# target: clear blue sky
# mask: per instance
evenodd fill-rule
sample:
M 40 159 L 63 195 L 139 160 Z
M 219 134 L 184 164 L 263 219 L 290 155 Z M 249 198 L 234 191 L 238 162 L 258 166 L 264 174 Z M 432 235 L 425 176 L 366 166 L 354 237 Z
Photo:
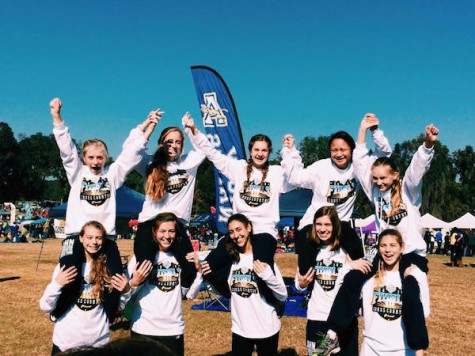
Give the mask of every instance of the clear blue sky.
M 50 133 L 52 126 L 48 104 L 50 99 L 57 96 L 63 99 L 63 116 L 75 138 L 79 140 L 95 137 L 104 139 L 109 145 L 112 156 L 117 157 L 122 143 L 131 127 L 144 119 L 150 110 L 161 106 L 166 112 L 160 127 L 180 124 L 182 114 L 189 110 L 196 120 L 200 114 L 189 66 L 201 64 L 215 68 L 227 82 L 236 103 L 245 142 L 255 133 L 266 133 L 273 139 L 275 147 L 279 147 L 282 135 L 290 131 L 298 140 L 308 135 L 325 135 L 343 129 L 356 136 L 358 125 L 365 112 L 376 112 L 392 144 L 413 138 L 423 131 L 425 124 L 432 122 L 441 129 L 440 140 L 452 150 L 473 144 L 475 129 L 475 1 L 419 1 L 415 0 L 375 1 L 271 1 L 267 0 L 219 1 L 39 1 L 3 0 L 0 7 L 0 121 L 6 121 L 16 134 Z

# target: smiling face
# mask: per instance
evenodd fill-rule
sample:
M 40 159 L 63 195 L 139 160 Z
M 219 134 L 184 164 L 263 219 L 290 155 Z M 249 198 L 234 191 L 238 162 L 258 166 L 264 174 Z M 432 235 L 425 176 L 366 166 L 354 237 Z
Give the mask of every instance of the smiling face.
M 98 143 L 96 144 L 92 144 L 88 146 L 83 149 L 83 160 L 85 165 L 89 167 L 90 171 L 95 175 L 99 175 L 102 171 L 105 164 L 107 162 L 108 156 L 106 148 L 102 144 Z
M 236 220 L 232 220 L 232 221 L 228 223 L 228 229 L 229 235 L 232 240 L 238 247 L 241 252 L 246 252 L 250 245 L 250 234 L 252 229 L 252 225 L 247 225 L 240 221 Z
M 379 252 L 382 259 L 384 263 L 384 267 L 386 271 L 395 271 L 399 270 L 399 265 L 400 257 L 403 252 L 403 245 L 398 241 L 398 237 L 394 235 L 389 234 L 380 238 L 379 245 Z
M 372 166 L 372 180 L 374 185 L 382 192 L 388 191 L 399 178 L 399 173 L 393 171 L 389 165 L 381 165 L 377 166 Z
M 314 224 L 314 228 L 316 233 L 316 235 L 321 242 L 321 243 L 325 244 L 329 244 L 332 238 L 333 229 L 333 225 L 331 220 L 329 216 L 328 215 L 324 215 L 324 216 L 319 217 L 315 220 Z
M 80 241 L 84 248 L 87 261 L 90 261 L 99 251 L 103 245 L 104 233 L 102 230 L 97 228 L 93 226 L 86 226 L 82 235 L 79 236 Z
M 340 169 L 346 169 L 350 163 L 352 158 L 352 150 L 349 144 L 344 140 L 340 138 L 334 138 L 330 145 L 330 149 L 331 159 L 334 164 Z
M 159 251 L 166 252 L 169 250 L 175 240 L 176 234 L 176 226 L 174 221 L 167 221 L 160 223 L 160 225 L 154 229 L 154 237 L 159 247 Z
M 172 162 L 173 161 L 177 160 L 180 156 L 182 152 L 183 148 L 183 137 L 180 131 L 174 130 L 165 135 L 163 139 L 163 145 L 166 150 L 168 154 L 168 161 Z
M 265 141 L 255 141 L 250 151 L 253 166 L 257 168 L 263 168 L 267 162 L 270 154 L 269 144 Z

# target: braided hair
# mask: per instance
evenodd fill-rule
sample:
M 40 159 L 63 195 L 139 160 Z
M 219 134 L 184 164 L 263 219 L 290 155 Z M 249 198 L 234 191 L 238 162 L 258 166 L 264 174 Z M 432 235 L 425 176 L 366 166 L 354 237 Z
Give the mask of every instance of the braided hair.
M 249 142 L 248 147 L 250 153 L 253 147 L 256 142 L 261 141 L 266 142 L 269 150 L 269 156 L 272 151 L 272 142 L 270 138 L 266 135 L 262 134 L 257 134 L 252 137 Z M 250 178 L 253 168 L 253 164 L 252 157 L 250 157 L 247 162 L 247 166 L 246 171 L 247 175 L 247 179 L 244 183 L 244 189 L 248 188 L 250 184 Z M 270 162 L 266 161 L 263 168 L 261 169 L 262 173 L 262 177 L 260 185 L 260 189 L 262 192 L 266 189 L 264 183 L 267 177 L 269 169 L 269 163 Z
M 391 186 L 391 203 L 392 209 L 388 216 L 391 217 L 398 213 L 400 208 L 400 205 L 402 201 L 402 185 L 399 174 L 400 172 L 394 160 L 389 157 L 380 157 L 373 163 L 372 167 L 384 166 L 388 166 L 391 170 L 391 174 L 397 173 L 397 177 L 394 180 Z

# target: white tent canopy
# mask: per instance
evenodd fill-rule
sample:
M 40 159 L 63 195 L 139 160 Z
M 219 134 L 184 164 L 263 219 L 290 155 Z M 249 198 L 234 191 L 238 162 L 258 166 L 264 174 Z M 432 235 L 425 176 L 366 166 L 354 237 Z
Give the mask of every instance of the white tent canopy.
M 475 216 L 467 212 L 466 214 L 459 218 L 447 224 L 451 227 L 455 227 L 461 229 L 475 229 Z
M 449 224 L 440 219 L 437 218 L 428 213 L 427 213 L 421 217 L 421 224 L 422 228 L 430 229 L 439 229 L 448 228 Z

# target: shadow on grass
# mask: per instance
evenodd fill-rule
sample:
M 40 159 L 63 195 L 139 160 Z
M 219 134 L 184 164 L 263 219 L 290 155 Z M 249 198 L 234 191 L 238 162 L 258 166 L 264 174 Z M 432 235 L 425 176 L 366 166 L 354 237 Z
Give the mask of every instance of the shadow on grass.
M 298 354 L 294 348 L 287 348 L 279 351 L 278 354 L 280 356 L 298 356 Z M 232 356 L 232 352 L 228 352 L 224 354 L 215 354 L 212 356 Z
M 10 277 L 0 278 L 0 282 L 3 282 L 13 280 L 20 279 L 20 277 L 18 276 L 12 276 L 14 277 Z

